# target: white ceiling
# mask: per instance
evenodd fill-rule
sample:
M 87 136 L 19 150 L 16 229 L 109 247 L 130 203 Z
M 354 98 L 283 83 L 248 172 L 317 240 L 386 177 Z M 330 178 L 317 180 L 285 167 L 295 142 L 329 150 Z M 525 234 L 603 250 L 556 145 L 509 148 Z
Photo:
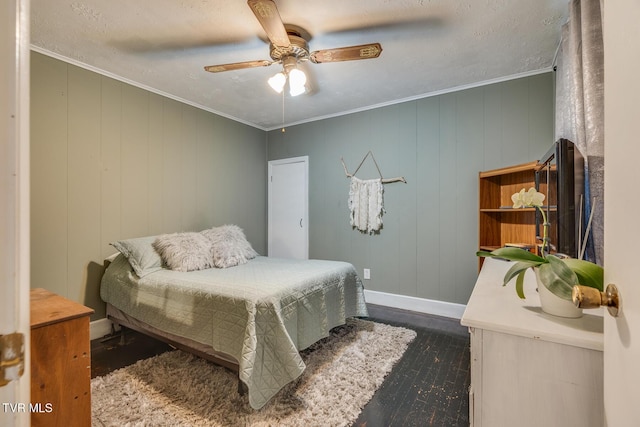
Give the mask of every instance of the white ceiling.
M 380 42 L 384 50 L 378 59 L 320 64 L 305 63 L 311 79 L 311 93 L 292 98 L 287 94 L 284 100 L 284 123 L 289 125 L 417 98 L 458 88 L 550 70 L 560 39 L 561 27 L 567 18 L 567 0 L 275 0 L 283 21 L 303 27 L 311 34 L 310 50 Z M 265 33 L 244 0 L 31 0 L 31 41 L 33 49 L 262 129 L 270 130 L 283 125 L 283 98 L 268 87 L 266 80 L 281 69 L 278 65 L 213 74 L 204 71 L 204 65 L 270 59 Z

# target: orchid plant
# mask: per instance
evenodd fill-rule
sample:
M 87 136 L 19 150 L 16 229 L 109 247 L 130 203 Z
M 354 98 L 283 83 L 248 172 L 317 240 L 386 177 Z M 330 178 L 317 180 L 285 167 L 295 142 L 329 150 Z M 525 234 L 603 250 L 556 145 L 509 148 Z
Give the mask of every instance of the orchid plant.
M 603 292 L 603 268 L 596 264 L 583 260 L 568 258 L 564 258 L 548 253 L 549 238 L 548 233 L 549 224 L 543 206 L 545 196 L 532 187 L 526 192 L 524 187 L 521 191 L 512 195 L 513 209 L 534 207 L 540 211 L 543 221 L 543 233 L 541 255 L 537 255 L 521 248 L 505 247 L 490 252 L 484 251 L 478 251 L 476 256 L 487 257 L 496 257 L 516 262 L 508 271 L 503 278 L 503 287 L 516 277 L 516 292 L 520 298 L 525 299 L 523 288 L 525 271 L 529 268 L 533 268 L 541 282 L 555 295 L 566 300 L 571 300 L 573 286 L 579 284 L 595 288 Z

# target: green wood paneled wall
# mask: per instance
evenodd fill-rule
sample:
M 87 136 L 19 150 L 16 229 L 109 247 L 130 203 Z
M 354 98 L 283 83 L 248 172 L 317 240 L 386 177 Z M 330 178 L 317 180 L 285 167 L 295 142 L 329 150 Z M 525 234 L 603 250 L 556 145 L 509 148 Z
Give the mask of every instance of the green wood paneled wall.
M 240 225 L 258 252 L 266 254 L 266 137 L 265 132 L 34 52 L 31 59 L 31 287 L 42 287 L 96 309 L 93 319 L 104 318 L 104 306 L 99 297 L 99 282 L 104 258 L 116 251 L 108 244 L 118 239 L 182 231 L 198 230 L 227 223 Z
M 258 252 L 266 253 L 266 161 L 306 155 L 310 158 L 310 257 L 351 261 L 358 269 L 371 268 L 371 280 L 364 283 L 368 289 L 397 294 L 464 304 L 470 295 L 477 272 L 477 172 L 540 158 L 553 141 L 553 77 L 551 72 L 290 127 L 282 134 L 278 129 L 267 133 L 37 53 L 32 53 L 31 123 L 32 287 L 43 287 L 96 309 L 95 319 L 104 317 L 104 307 L 98 296 L 102 259 L 114 252 L 109 242 L 122 238 L 201 229 L 225 223 L 240 224 Z M 378 235 L 369 236 L 350 229 L 347 205 L 348 183 L 339 160 L 342 156 L 352 172 L 369 149 L 373 151 L 385 177 L 406 176 L 408 184 L 397 183 L 385 185 L 384 230 Z M 373 162 L 367 161 L 357 175 L 362 178 L 377 177 Z
M 275 130 L 268 133 L 268 160 L 308 155 L 310 163 L 310 257 L 343 260 L 353 263 L 361 274 L 363 268 L 371 268 L 371 280 L 364 282 L 368 289 L 395 294 L 465 304 L 475 283 L 478 263 L 475 254 L 478 238 L 478 171 L 527 162 L 540 158 L 553 142 L 553 77 L 550 72 L 529 77 L 517 79 L 287 128 L 285 133 Z M 340 161 L 342 156 L 352 173 L 368 150 L 372 150 L 385 177 L 405 176 L 408 183 L 385 184 L 385 201 L 384 228 L 379 235 L 365 235 L 350 228 L 347 204 L 349 181 L 345 176 Z M 375 178 L 377 173 L 372 162 L 367 161 L 358 173 L 359 178 Z

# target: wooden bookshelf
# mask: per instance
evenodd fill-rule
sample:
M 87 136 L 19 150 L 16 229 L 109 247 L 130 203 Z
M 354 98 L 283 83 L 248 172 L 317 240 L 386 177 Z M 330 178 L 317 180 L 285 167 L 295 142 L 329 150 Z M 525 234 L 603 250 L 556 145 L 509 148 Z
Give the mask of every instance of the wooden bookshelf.
M 490 251 L 510 244 L 528 246 L 534 253 L 539 242 L 536 238 L 536 208 L 513 209 L 511 196 L 523 188 L 527 190 L 531 187 L 535 187 L 535 173 L 539 167 L 538 160 L 527 163 L 488 171 L 479 172 L 479 249 Z

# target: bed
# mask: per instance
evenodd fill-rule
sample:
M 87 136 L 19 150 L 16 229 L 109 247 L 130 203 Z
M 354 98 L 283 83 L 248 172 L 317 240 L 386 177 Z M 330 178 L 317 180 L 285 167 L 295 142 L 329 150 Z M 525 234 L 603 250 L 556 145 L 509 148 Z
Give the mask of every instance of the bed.
M 191 271 L 178 271 L 167 268 L 164 262 L 160 264 L 148 247 L 143 255 L 133 256 L 132 251 L 120 249 L 120 253 L 112 258 L 102 279 L 100 293 L 107 306 L 107 315 L 113 322 L 157 337 L 236 371 L 247 392 L 251 407 L 258 410 L 285 385 L 298 377 L 306 368 L 298 352 L 327 336 L 332 328 L 344 324 L 347 317 L 364 317 L 368 315 L 361 282 L 352 264 L 337 261 L 282 259 L 256 256 L 230 268 L 207 268 Z M 138 247 L 150 246 L 155 238 L 141 238 Z M 141 259 L 149 268 L 140 270 Z

